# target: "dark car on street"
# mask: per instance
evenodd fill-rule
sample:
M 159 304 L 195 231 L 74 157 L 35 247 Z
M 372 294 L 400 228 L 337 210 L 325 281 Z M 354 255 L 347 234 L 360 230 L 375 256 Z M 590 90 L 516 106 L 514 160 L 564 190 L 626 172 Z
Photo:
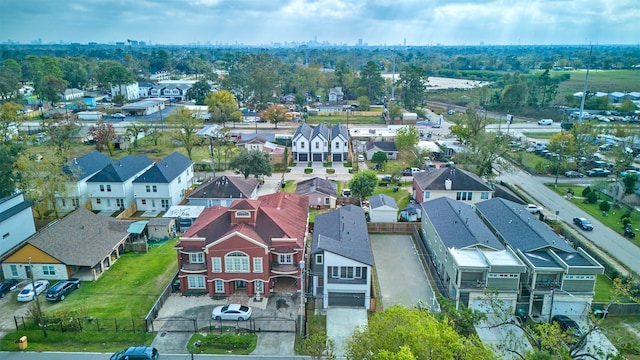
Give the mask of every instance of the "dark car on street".
M 70 278 L 72 279 L 60 281 L 47 290 L 46 299 L 50 301 L 60 301 L 64 300 L 66 296 L 72 292 L 80 287 L 80 280 L 75 278 Z
M 121 351 L 115 353 L 111 356 L 110 360 L 131 360 L 138 359 L 151 360 L 155 360 L 159 359 L 160 355 L 157 349 L 154 347 L 134 346 L 136 347 L 130 347 Z
M 0 283 L 0 298 L 4 298 L 5 294 L 12 290 L 16 288 L 18 281 L 15 279 L 8 279 Z
M 586 218 L 576 217 L 573 219 L 574 224 L 581 228 L 582 229 L 587 231 L 591 231 L 593 230 L 593 226 L 592 225 Z
M 612 174 L 611 173 L 611 172 L 612 171 L 601 168 L 594 168 L 592 169 L 587 171 L 586 175 L 589 177 L 606 177 Z
M 581 173 L 577 171 L 572 171 L 574 170 L 565 172 L 565 177 L 572 178 L 582 178 L 584 175 Z

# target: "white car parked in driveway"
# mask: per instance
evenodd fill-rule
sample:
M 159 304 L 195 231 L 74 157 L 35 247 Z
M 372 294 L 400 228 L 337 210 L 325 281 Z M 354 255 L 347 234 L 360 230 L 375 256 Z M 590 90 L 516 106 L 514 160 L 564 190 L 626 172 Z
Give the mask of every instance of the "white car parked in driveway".
M 219 306 L 214 308 L 211 315 L 213 319 L 218 320 L 236 320 L 247 321 L 251 316 L 252 312 L 252 308 L 244 305 L 236 304 L 227 304 L 229 305 Z
M 30 283 L 23 288 L 17 296 L 17 300 L 20 302 L 28 302 L 34 300 L 35 296 L 39 295 L 47 289 L 49 288 L 49 281 L 45 280 L 38 280 L 33 283 Z M 34 286 L 35 284 L 35 292 L 34 290 Z

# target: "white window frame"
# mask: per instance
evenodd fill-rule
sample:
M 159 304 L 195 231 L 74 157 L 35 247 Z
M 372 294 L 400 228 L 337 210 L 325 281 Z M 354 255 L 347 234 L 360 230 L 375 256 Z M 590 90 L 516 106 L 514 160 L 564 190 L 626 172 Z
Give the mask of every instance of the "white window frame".
M 205 289 L 206 287 L 205 282 L 206 284 L 205 278 L 204 276 L 194 275 L 187 277 L 188 283 L 188 288 L 191 289 Z
M 316 254 L 315 256 L 315 260 L 317 265 L 322 265 L 323 263 L 323 254 Z
M 281 264 L 293 264 L 293 254 L 279 254 L 278 257 L 278 263 Z
M 225 272 L 230 273 L 246 273 L 250 272 L 249 263 L 249 256 L 246 254 L 238 251 L 234 251 L 225 255 Z
M 218 279 L 214 281 L 214 292 L 217 293 L 224 293 L 224 282 L 221 280 Z
M 200 264 L 204 263 L 204 253 L 200 252 L 201 253 L 193 253 L 189 254 L 189 260 L 191 264 Z
M 489 199 L 489 192 L 482 192 L 481 195 L 481 200 L 484 200 Z
M 212 257 L 212 272 L 215 273 L 221 273 L 222 271 L 222 262 L 220 257 Z
M 18 275 L 17 265 L 13 264 L 11 266 L 10 264 L 10 269 L 12 277 L 17 277 Z
M 51 265 L 42 265 L 42 271 L 44 276 L 54 276 L 56 275 L 55 266 Z
M 251 260 L 253 260 L 253 272 L 256 273 L 263 273 L 263 262 L 261 257 L 255 257 Z
M 261 280 L 255 280 L 254 285 L 254 289 L 256 293 L 264 293 L 264 282 Z

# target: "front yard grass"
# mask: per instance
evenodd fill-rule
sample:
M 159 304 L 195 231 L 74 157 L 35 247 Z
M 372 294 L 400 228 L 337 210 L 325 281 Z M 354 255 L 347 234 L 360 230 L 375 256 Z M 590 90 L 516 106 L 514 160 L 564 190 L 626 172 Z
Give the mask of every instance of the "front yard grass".
M 223 334 L 217 333 L 206 333 L 208 334 L 199 333 L 192 336 L 187 345 L 187 351 L 192 352 L 195 354 L 214 354 L 237 355 L 248 355 L 255 350 L 257 342 L 257 335 L 254 333 L 242 333 L 228 332 Z M 198 347 L 193 344 L 197 341 L 200 341 L 200 346 Z
M 607 316 L 600 325 L 600 329 L 616 347 L 624 359 L 633 360 L 640 360 L 640 315 L 626 315 L 624 316 Z

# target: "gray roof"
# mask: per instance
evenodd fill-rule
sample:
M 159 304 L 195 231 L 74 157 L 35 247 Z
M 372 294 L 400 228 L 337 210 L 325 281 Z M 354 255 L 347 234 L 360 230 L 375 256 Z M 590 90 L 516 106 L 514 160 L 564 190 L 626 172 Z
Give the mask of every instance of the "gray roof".
M 316 125 L 313 129 L 312 138 L 314 138 L 318 136 L 321 136 L 328 141 L 328 140 L 332 139 L 329 136 L 329 128 L 323 123 Z
M 106 155 L 96 150 L 91 152 L 66 163 L 63 167 L 63 171 L 68 175 L 73 175 L 77 176 L 77 180 L 80 180 L 92 175 L 101 170 L 111 163 L 113 160 Z
M 29 201 L 25 201 L 22 195 L 24 194 L 20 192 L 0 199 L 0 205 L 16 197 L 20 196 L 23 201 L 9 208 L 4 211 L 0 212 L 0 222 L 4 221 L 27 209 L 31 208 L 33 203 Z
M 208 199 L 231 198 L 237 199 L 246 198 L 250 198 L 253 192 L 258 187 L 258 180 L 254 178 L 246 178 L 239 176 L 232 177 L 223 175 L 215 178 L 210 178 L 198 187 L 188 198 L 191 199 Z
M 140 155 L 136 156 L 132 155 L 127 155 L 127 156 L 119 160 L 114 161 L 105 167 L 96 174 L 89 178 L 86 182 L 123 182 L 153 164 L 153 161 L 144 155 Z
M 53 223 L 42 229 L 29 239 L 28 243 L 69 266 L 94 266 L 102 261 L 106 257 L 128 236 L 127 228 L 132 221 L 117 220 L 109 217 L 99 216 L 84 208 L 80 207 L 65 217 Z
M 512 248 L 526 252 L 548 248 L 552 248 L 571 253 L 577 252 L 570 246 L 549 227 L 535 216 L 527 211 L 524 206 L 508 200 L 500 198 L 495 198 L 475 204 L 481 214 Z
M 316 192 L 319 192 L 330 196 L 337 197 L 337 187 L 335 182 L 317 177 L 315 177 L 310 179 L 302 181 L 297 184 L 296 190 L 296 194 L 300 194 L 304 195 Z
M 346 139 L 348 140 L 349 138 L 348 129 L 347 131 L 346 127 L 338 123 L 338 124 L 332 126 L 331 129 L 331 138 L 332 140 L 341 135 Z
M 191 166 L 194 163 L 189 158 L 177 152 L 174 152 L 169 155 L 155 164 L 136 179 L 135 178 L 134 183 L 170 183 Z
M 423 216 L 427 216 L 446 247 L 451 248 L 461 249 L 479 246 L 500 250 L 505 248 L 498 239 L 484 223 L 471 206 L 465 203 L 446 197 L 443 197 L 422 203 L 423 211 Z
M 324 251 L 330 252 L 371 266 L 374 264 L 372 252 L 368 234 L 367 226 L 364 212 L 362 208 L 354 205 L 347 205 L 333 211 L 317 215 L 315 222 L 311 250 L 313 254 L 320 253 Z
M 385 206 L 387 206 L 391 207 L 395 209 L 399 209 L 393 197 L 383 194 L 373 195 L 369 200 L 370 204 L 370 208 L 373 209 Z
M 296 130 L 293 135 L 293 139 L 295 139 L 298 134 L 302 135 L 305 138 L 309 140 L 311 139 L 311 135 L 313 131 L 313 129 L 306 123 L 302 123 Z
M 395 152 L 397 151 L 397 147 L 395 142 L 387 141 L 383 142 L 367 142 L 365 146 L 367 151 L 376 148 L 380 149 L 381 151 L 388 152 Z
M 467 171 L 456 168 L 447 168 L 431 169 L 431 168 L 426 171 L 414 174 L 414 181 L 422 190 L 445 190 L 445 180 L 451 180 L 451 191 L 486 191 L 490 192 L 494 190 L 484 181 L 475 174 Z

